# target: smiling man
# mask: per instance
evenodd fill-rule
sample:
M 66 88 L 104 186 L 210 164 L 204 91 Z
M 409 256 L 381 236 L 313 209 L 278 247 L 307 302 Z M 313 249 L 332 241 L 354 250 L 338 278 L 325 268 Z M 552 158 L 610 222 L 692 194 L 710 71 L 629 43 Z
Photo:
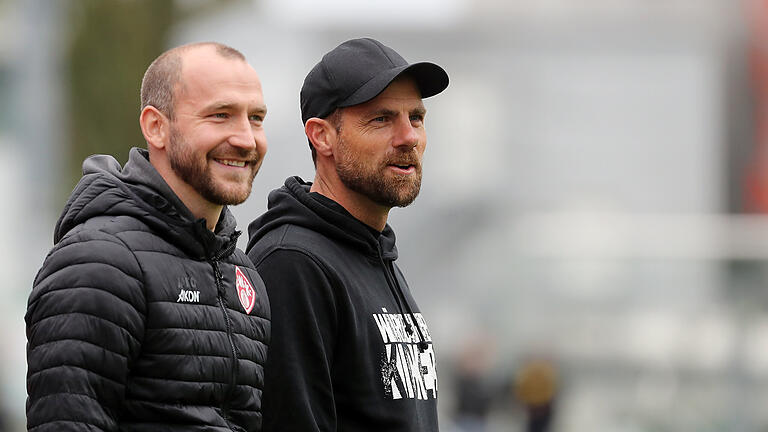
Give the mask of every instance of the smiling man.
M 437 431 L 437 380 L 431 334 L 396 263 L 395 234 L 387 222 L 390 209 L 410 205 L 419 193 L 422 174 L 422 157 L 426 147 L 425 108 L 422 99 L 441 92 L 449 85 L 446 71 L 432 63 L 408 64 L 397 52 L 375 40 L 366 38 L 346 41 L 325 55 L 306 77 L 301 93 L 302 116 L 317 172 L 313 184 L 293 176 L 269 196 L 268 211 L 249 225 L 248 255 L 257 266 L 270 296 L 274 342 L 270 345 L 264 392 L 264 431 Z
M 28 375 L 27 428 L 39 431 L 89 430 L 98 431 L 260 431 L 263 371 L 270 334 L 270 313 L 264 285 L 246 255 L 236 248 L 235 220 L 226 206 L 244 202 L 267 149 L 263 123 L 266 111 L 259 77 L 240 52 L 218 43 L 199 43 L 170 49 L 150 64 L 142 82 L 140 124 L 148 149 L 133 148 L 123 168 L 110 156 L 99 155 L 88 158 L 83 165 L 84 174 L 69 199 L 54 231 L 54 246 L 35 279 L 26 314 Z

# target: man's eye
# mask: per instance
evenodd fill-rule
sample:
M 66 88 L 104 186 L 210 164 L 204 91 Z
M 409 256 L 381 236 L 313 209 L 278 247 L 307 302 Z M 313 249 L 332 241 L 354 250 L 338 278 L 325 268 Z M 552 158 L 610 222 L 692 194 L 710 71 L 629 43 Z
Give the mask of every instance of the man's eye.
M 228 114 L 226 113 L 217 113 L 213 114 L 213 117 L 218 118 L 224 119 L 228 118 Z
M 263 116 L 259 115 L 251 115 L 250 117 L 249 115 L 249 120 L 253 122 L 263 122 Z
M 420 115 L 412 115 L 411 114 L 410 119 L 412 122 L 423 122 L 424 120 L 424 116 Z
M 386 117 L 384 116 L 378 116 L 380 117 L 373 118 L 372 121 L 375 122 L 382 122 L 386 121 Z

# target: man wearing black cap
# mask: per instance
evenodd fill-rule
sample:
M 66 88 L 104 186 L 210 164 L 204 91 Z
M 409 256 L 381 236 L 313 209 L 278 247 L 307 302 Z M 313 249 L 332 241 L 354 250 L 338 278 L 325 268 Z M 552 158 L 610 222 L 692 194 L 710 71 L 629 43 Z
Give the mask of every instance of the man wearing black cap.
M 313 184 L 296 177 L 287 178 L 284 186 L 270 193 L 267 213 L 250 224 L 247 251 L 265 282 L 271 303 L 273 340 L 268 353 L 262 408 L 265 431 L 437 431 L 437 381 L 431 335 L 398 266 L 394 232 L 387 222 L 390 208 L 407 206 L 417 197 L 421 182 L 421 163 L 426 144 L 424 98 L 438 94 L 449 85 L 445 70 L 432 63 L 408 64 L 398 53 L 374 39 L 348 40 L 331 51 L 308 73 L 301 91 L 302 117 L 317 171 Z

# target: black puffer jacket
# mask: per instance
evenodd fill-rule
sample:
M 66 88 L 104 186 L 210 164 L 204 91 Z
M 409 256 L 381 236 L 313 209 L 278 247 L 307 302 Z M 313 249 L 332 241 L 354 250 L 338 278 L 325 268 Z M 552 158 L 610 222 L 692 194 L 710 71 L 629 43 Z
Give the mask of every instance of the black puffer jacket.
M 111 156 L 93 156 L 84 162 L 84 175 L 71 196 L 56 227 L 53 247 L 34 281 L 26 316 L 28 345 L 27 406 L 28 430 L 42 431 L 260 431 L 263 373 L 270 333 L 269 305 L 262 281 L 247 257 L 235 247 L 238 234 L 233 216 L 225 207 L 214 234 L 206 228 L 204 219 L 196 220 L 148 161 L 146 150 L 133 149 L 123 170 Z

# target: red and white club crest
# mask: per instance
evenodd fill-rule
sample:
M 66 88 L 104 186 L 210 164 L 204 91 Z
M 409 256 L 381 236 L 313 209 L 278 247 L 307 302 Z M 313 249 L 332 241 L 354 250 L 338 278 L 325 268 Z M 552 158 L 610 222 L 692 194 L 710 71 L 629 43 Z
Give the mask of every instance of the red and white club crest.
M 236 286 L 239 299 L 246 313 L 250 314 L 255 304 L 256 298 L 255 290 L 248 279 L 238 266 L 235 266 Z

